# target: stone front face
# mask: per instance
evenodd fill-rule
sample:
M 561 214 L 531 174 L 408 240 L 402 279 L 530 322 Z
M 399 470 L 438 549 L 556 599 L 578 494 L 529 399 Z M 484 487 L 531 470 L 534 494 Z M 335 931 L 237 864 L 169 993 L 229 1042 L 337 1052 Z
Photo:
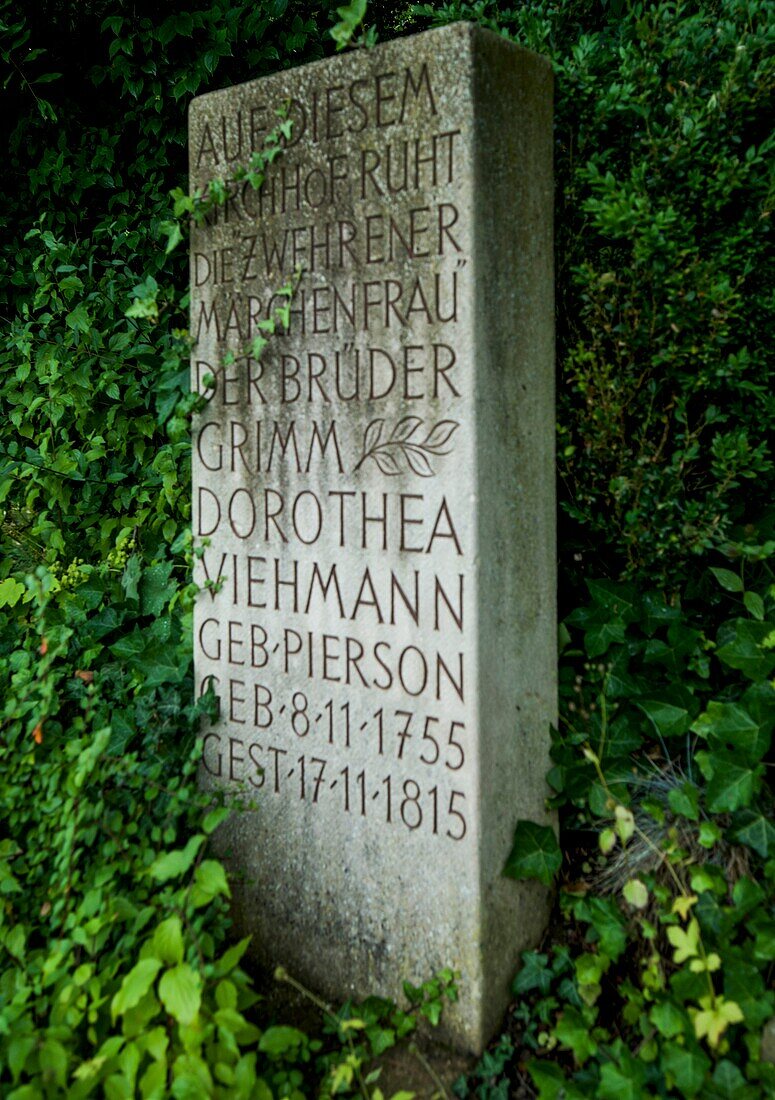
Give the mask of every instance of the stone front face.
M 240 928 L 254 933 L 255 957 L 288 970 L 333 999 L 379 993 L 400 998 L 403 980 L 420 983 L 445 966 L 460 971 L 461 999 L 446 1015 L 447 1033 L 464 1047 L 478 1050 L 498 1023 L 518 953 L 539 938 L 548 906 L 544 892 L 500 877 L 517 818 L 546 821 L 544 779 L 555 696 L 551 146 L 551 79 L 548 64 L 483 31 L 460 24 L 199 97 L 190 106 L 191 187 L 226 178 L 228 200 L 191 234 L 193 385 L 208 398 L 194 425 L 194 533 L 202 549 L 195 628 L 197 682 L 220 696 L 220 719 L 204 732 L 203 779 L 256 803 L 225 826 L 219 840 L 236 873 L 235 912 Z M 260 190 L 232 179 L 285 109 L 292 131 Z M 299 277 L 288 318 L 257 356 L 253 342 L 287 299 L 277 292 Z

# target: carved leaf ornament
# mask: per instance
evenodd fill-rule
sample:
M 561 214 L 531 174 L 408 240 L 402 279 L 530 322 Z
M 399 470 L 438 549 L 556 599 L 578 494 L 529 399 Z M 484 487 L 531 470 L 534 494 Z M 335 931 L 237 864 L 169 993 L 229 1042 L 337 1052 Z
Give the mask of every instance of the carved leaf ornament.
M 393 476 L 409 471 L 421 477 L 436 476 L 429 457 L 448 454 L 453 448 L 449 445 L 453 435 L 459 426 L 458 422 L 451 420 L 442 420 L 431 426 L 424 438 L 417 435 L 425 422 L 417 416 L 407 416 L 396 423 L 388 438 L 383 439 L 385 424 L 384 419 L 375 419 L 369 423 L 364 433 L 363 452 L 355 470 L 359 469 L 367 459 L 373 460 L 384 475 Z

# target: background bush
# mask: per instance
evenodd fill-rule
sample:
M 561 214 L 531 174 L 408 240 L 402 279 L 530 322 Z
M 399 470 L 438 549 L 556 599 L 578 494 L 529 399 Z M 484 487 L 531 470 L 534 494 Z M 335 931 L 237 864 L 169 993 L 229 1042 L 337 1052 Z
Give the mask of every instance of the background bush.
M 638 4 L 543 1 L 531 4 L 375 4 L 367 17 L 382 37 L 469 18 L 553 58 L 556 81 L 558 368 L 563 631 L 562 710 L 550 782 L 563 816 L 565 865 L 559 945 L 527 957 L 504 1037 L 459 1092 L 506 1096 L 532 1049 L 551 1054 L 532 1071 L 541 1096 L 753 1096 L 774 1087 L 760 1045 L 772 1007 L 772 809 L 767 769 L 772 719 L 773 386 L 770 372 L 772 267 L 770 260 L 772 20 L 759 0 Z M 187 271 L 182 251 L 165 251 L 170 189 L 185 182 L 186 106 L 192 95 L 330 54 L 335 4 L 91 0 L 78 6 L 52 0 L 22 9 L 0 4 L 0 44 L 5 84 L 2 230 L 0 486 L 3 556 L 0 577 L 3 838 L 0 842 L 0 1089 L 17 1100 L 56 1094 L 264 1096 L 361 1088 L 346 1027 L 319 1051 L 300 1033 L 270 1034 L 226 935 L 227 881 L 203 845 L 214 821 L 194 790 L 196 709 L 191 702 Z M 516 846 L 512 873 L 541 874 L 560 857 L 547 838 L 537 861 Z M 411 1025 L 391 1022 L 373 1006 L 374 1043 Z M 717 969 L 691 968 L 715 954 Z

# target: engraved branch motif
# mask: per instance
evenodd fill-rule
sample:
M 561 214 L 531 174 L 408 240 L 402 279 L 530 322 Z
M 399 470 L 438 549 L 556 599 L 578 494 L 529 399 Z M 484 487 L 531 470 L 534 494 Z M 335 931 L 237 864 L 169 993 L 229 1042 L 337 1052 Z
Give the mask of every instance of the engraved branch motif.
M 420 417 L 407 416 L 397 423 L 388 437 L 383 441 L 384 419 L 376 419 L 370 422 L 364 434 L 363 453 L 355 468 L 354 473 L 370 458 L 375 462 L 382 473 L 391 476 L 399 475 L 407 469 L 421 477 L 433 477 L 435 473 L 428 456 L 449 454 L 453 448 L 448 445 L 459 425 L 457 421 L 443 419 L 431 427 L 424 439 L 420 442 L 413 438 L 424 423 Z

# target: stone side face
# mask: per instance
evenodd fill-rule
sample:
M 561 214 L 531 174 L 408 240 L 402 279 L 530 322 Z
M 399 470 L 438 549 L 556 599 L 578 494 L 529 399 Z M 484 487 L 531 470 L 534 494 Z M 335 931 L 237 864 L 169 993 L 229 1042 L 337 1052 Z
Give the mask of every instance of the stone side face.
M 218 839 L 238 876 L 234 913 L 240 928 L 253 932 L 255 958 L 283 966 L 328 996 L 401 995 L 402 981 L 420 982 L 445 965 L 461 971 L 461 1001 L 446 1013 L 445 1031 L 462 1048 L 479 1051 L 497 1025 L 518 953 L 540 937 L 549 905 L 545 890 L 501 878 L 517 818 L 543 820 L 550 723 L 555 717 L 551 72 L 547 63 L 482 30 L 459 24 L 200 97 L 190 104 L 190 167 L 192 188 L 245 165 L 284 105 L 292 133 L 260 191 L 227 181 L 228 202 L 192 233 L 192 378 L 207 400 L 194 429 L 194 533 L 204 544 L 195 630 L 197 684 L 215 683 L 221 716 L 204 734 L 203 781 L 255 800 L 255 809 L 232 817 Z M 297 268 L 302 269 L 286 328 L 270 338 L 259 359 L 252 344 Z

